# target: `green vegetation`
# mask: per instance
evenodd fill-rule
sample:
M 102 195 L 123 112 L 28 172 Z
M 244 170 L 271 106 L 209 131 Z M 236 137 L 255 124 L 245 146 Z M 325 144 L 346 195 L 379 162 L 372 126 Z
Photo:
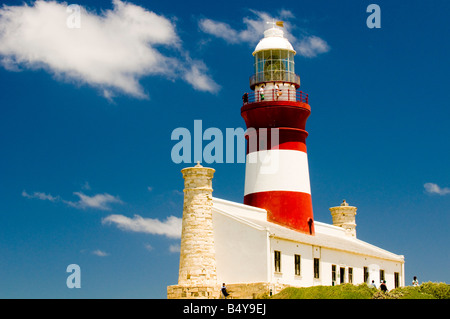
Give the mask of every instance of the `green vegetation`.
M 379 289 L 371 288 L 365 284 L 361 284 L 356 286 L 351 284 L 345 284 L 334 286 L 317 286 L 305 288 L 298 288 L 290 287 L 285 289 L 271 297 L 265 296 L 260 296 L 261 298 L 282 299 L 450 299 L 450 285 L 443 283 L 438 283 L 426 282 L 417 287 L 409 286 L 396 288 L 386 293 L 381 292 Z

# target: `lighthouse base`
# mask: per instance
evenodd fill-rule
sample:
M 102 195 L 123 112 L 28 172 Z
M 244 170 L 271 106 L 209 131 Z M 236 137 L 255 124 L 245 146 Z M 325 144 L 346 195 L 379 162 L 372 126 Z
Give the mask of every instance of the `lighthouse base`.
M 260 282 L 254 283 L 238 283 L 226 284 L 227 290 L 230 294 L 226 299 L 258 299 L 273 295 L 290 286 L 290 285 L 278 283 Z M 208 286 L 191 286 L 173 285 L 167 287 L 167 299 L 222 299 L 224 298 L 220 290 L 221 286 L 219 285 L 214 287 Z
M 220 296 L 220 285 L 213 286 L 203 285 L 194 286 L 176 285 L 167 286 L 167 299 L 218 299 Z
M 274 223 L 308 234 L 314 235 L 314 230 L 313 215 L 311 195 L 307 193 L 286 191 L 268 191 L 249 194 L 244 196 L 244 204 L 265 209 L 267 212 L 267 220 Z

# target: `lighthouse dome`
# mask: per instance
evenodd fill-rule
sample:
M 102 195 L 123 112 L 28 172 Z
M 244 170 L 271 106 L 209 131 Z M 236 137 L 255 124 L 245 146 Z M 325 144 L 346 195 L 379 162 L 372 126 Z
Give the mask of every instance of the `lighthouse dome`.
M 253 53 L 254 56 L 258 52 L 263 50 L 274 49 L 279 49 L 291 51 L 295 54 L 295 50 L 286 37 L 285 39 L 283 30 L 274 27 L 269 29 L 264 32 L 264 38 L 260 40 Z

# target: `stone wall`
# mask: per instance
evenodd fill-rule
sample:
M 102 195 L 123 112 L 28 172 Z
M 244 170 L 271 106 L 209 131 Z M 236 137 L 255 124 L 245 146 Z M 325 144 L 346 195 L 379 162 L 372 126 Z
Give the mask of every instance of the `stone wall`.
M 265 282 L 258 283 L 245 283 L 227 284 L 226 286 L 230 296 L 226 299 L 253 299 L 264 298 L 265 295 L 268 296 L 278 293 L 283 289 L 290 286 L 283 284 L 273 284 Z M 220 289 L 222 285 L 210 286 L 185 286 L 176 285 L 167 287 L 167 299 L 219 299 L 223 298 Z
M 167 298 L 170 299 L 218 299 L 220 296 L 220 286 L 189 286 L 173 285 L 167 287 Z

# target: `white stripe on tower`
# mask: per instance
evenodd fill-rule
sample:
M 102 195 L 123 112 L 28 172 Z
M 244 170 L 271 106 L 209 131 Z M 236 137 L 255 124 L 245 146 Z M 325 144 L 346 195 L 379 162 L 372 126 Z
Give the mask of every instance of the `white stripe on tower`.
M 301 192 L 311 194 L 309 174 L 307 154 L 303 151 L 280 149 L 267 150 L 254 152 L 247 154 L 246 161 L 245 186 L 244 195 L 261 192 L 276 191 L 286 191 Z

